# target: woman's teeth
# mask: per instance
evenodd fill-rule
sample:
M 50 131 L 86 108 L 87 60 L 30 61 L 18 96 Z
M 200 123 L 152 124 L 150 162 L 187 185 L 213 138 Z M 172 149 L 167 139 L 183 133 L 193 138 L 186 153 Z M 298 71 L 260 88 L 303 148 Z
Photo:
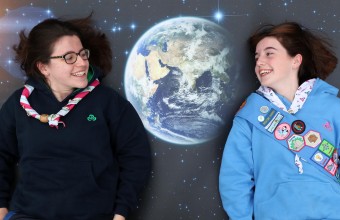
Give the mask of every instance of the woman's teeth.
M 259 72 L 261 76 L 268 74 L 272 71 L 269 70 L 263 70 Z
M 85 75 L 85 72 L 76 72 L 78 73 L 74 73 L 71 75 L 76 76 L 81 76 Z

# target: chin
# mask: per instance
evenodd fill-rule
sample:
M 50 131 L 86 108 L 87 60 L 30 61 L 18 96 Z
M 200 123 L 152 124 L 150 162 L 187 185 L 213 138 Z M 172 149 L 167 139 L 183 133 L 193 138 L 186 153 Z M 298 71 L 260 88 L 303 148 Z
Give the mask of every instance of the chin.
M 73 87 L 77 88 L 81 88 L 79 89 L 86 88 L 88 84 L 87 80 L 86 82 L 82 83 L 80 83 L 74 84 L 76 85 Z
M 268 80 L 264 79 L 260 80 L 260 82 L 261 86 L 270 87 L 270 83 L 271 84 Z

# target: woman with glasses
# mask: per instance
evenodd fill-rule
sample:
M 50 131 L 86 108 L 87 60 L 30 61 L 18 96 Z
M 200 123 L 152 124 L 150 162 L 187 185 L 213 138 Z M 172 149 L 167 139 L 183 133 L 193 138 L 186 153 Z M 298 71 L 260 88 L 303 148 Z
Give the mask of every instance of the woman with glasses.
M 340 173 L 339 167 L 340 133 L 340 100 L 337 96 L 338 89 L 324 81 L 334 70 L 337 64 L 337 58 L 327 40 L 323 37 L 295 22 L 286 22 L 276 25 L 262 25 L 249 39 L 250 47 L 255 63 L 255 73 L 261 85 L 256 91 L 249 96 L 236 115 L 224 150 L 220 173 L 219 188 L 224 208 L 228 214 L 230 219 L 255 220 L 280 219 L 295 220 L 318 219 L 340 219 L 338 204 L 340 203 Z
M 14 92 L 2 106 L 0 115 L 0 219 L 11 220 L 17 219 L 72 220 L 124 220 L 137 205 L 138 195 L 146 183 L 150 170 L 150 151 L 147 136 L 142 123 L 132 105 L 112 89 L 101 84 L 101 79 L 111 71 L 112 54 L 109 43 L 105 35 L 92 27 L 91 15 L 84 19 L 66 20 L 48 19 L 35 26 L 26 37 L 24 30 L 20 34 L 20 42 L 14 48 L 17 60 L 27 75 L 27 80 L 24 87 Z

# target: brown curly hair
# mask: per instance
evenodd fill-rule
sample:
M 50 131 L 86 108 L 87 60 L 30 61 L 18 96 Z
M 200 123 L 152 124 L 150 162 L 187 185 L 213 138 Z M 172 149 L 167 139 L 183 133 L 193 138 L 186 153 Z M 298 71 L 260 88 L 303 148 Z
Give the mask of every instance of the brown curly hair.
M 104 33 L 100 32 L 93 26 L 92 13 L 88 16 L 80 19 L 64 20 L 53 18 L 47 19 L 34 26 L 27 37 L 24 30 L 22 30 L 19 35 L 20 40 L 18 44 L 13 46 L 13 48 L 16 53 L 16 61 L 21 64 L 21 67 L 25 72 L 28 77 L 46 79 L 37 67 L 37 61 L 46 64 L 50 62 L 49 58 L 53 51 L 54 45 L 62 36 L 78 36 L 84 48 L 89 49 L 91 54 L 89 61 L 90 65 L 96 66 L 100 68 L 105 76 L 112 70 L 112 52 L 109 41 Z
M 282 45 L 292 57 L 298 54 L 302 54 L 302 62 L 298 73 L 299 83 L 300 84 L 309 79 L 316 78 L 326 79 L 334 70 L 337 64 L 337 57 L 332 49 L 328 39 L 317 35 L 310 30 L 295 22 L 285 22 L 278 25 L 267 24 L 260 26 L 248 40 L 251 52 L 255 54 L 257 44 L 265 37 L 275 37 Z

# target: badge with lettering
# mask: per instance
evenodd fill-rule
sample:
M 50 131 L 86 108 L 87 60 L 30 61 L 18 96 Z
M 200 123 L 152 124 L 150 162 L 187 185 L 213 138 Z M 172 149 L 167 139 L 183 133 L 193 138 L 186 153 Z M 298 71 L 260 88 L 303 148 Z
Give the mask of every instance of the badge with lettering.
M 321 137 L 320 133 L 312 130 L 308 131 L 304 136 L 305 142 L 307 146 L 314 148 L 318 146 L 321 142 Z
M 304 122 L 300 120 L 297 120 L 293 122 L 292 125 L 292 129 L 294 133 L 299 134 L 303 133 L 305 130 L 305 124 Z
M 270 109 L 270 111 L 266 114 L 265 119 L 263 122 L 260 123 L 266 128 L 268 125 L 269 127 L 269 125 L 277 113 L 278 112 L 274 109 Z
M 287 138 L 289 136 L 291 129 L 289 124 L 287 123 L 282 123 L 278 125 L 275 130 L 274 134 L 275 138 L 279 140 L 283 140 Z
M 293 151 L 297 151 L 296 152 L 301 150 L 305 145 L 303 137 L 295 134 L 293 135 L 287 140 L 288 148 Z
M 280 122 L 283 118 L 283 115 L 279 112 L 274 109 L 270 109 L 268 113 L 266 115 L 263 122 L 260 123 L 265 127 L 265 129 L 271 133 L 273 133 L 275 129 Z
M 273 132 L 283 118 L 283 115 L 278 112 L 277 113 L 271 122 L 269 126 L 266 127 L 267 130 L 271 133 Z
M 325 166 L 329 160 L 329 158 L 321 152 L 320 151 L 316 151 L 312 157 L 311 159 L 318 164 L 323 167 L 325 167 Z

